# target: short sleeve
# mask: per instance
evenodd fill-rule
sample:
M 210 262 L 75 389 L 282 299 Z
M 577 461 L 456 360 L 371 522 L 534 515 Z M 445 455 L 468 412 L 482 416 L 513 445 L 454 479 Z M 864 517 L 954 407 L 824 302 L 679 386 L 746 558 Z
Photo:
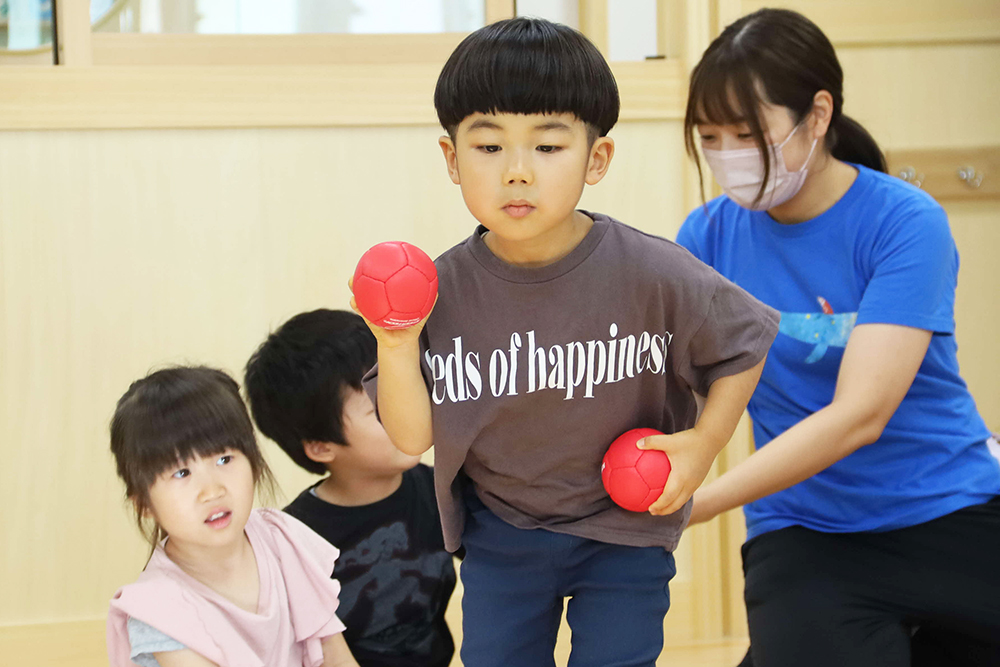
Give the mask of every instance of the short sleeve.
M 911 206 L 891 215 L 872 244 L 867 260 L 870 277 L 858 310 L 857 324 L 882 323 L 908 326 L 945 334 L 954 334 L 954 299 L 959 263 L 957 251 L 944 210 L 934 202 Z
M 281 573 L 287 590 L 291 620 L 296 640 L 304 643 L 307 656 L 307 664 L 318 665 L 323 662 L 321 640 L 344 631 L 345 626 L 335 613 L 339 605 L 340 583 L 331 577 L 340 551 L 296 518 L 280 510 L 267 509 L 255 511 L 254 515 L 259 516 L 265 526 L 261 530 L 266 533 L 280 564 Z
M 176 651 L 186 649 L 184 645 L 153 627 L 133 617 L 129 617 L 127 623 L 127 629 L 130 646 L 130 657 L 133 662 L 142 667 L 159 667 L 159 663 L 154 654 L 160 652 Z
M 681 376 L 698 394 L 707 395 L 709 387 L 718 378 L 737 374 L 753 367 L 765 357 L 777 333 L 780 315 L 777 311 L 761 302 L 738 286 L 716 273 L 717 284 L 709 304 L 705 318 L 692 337 L 677 370 Z

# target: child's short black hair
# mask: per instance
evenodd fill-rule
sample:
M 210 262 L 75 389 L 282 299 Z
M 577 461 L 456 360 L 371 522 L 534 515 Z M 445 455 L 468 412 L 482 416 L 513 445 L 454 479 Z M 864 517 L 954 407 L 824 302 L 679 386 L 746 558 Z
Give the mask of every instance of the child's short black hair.
M 125 483 L 127 497 L 133 501 L 139 528 L 153 545 L 166 536 L 158 525 L 149 526 L 143 523 L 149 508 L 149 490 L 159 475 L 169 468 L 194 458 L 217 455 L 228 449 L 238 450 L 249 459 L 255 484 L 263 481 L 265 490 L 273 492 L 273 477 L 258 447 L 251 422 L 237 384 L 227 373 L 213 368 L 198 366 L 168 368 L 154 372 L 134 382 L 119 400 L 110 427 L 111 449 L 116 461 L 118 475 Z
M 607 134 L 617 121 L 620 107 L 617 85 L 607 62 L 595 46 L 581 33 L 567 26 L 540 19 L 519 17 L 496 22 L 472 33 L 459 44 L 446 63 L 437 82 L 434 101 L 440 123 L 453 138 L 461 121 L 474 113 L 573 113 L 587 125 L 590 141 Z
M 322 474 L 327 471 L 324 465 L 307 457 L 303 448 L 306 441 L 330 442 L 345 445 L 342 417 L 345 389 L 362 390 L 361 379 L 377 360 L 376 340 L 360 316 L 350 312 L 321 309 L 296 315 L 269 336 L 247 362 L 245 386 L 254 420 L 262 433 L 274 441 L 301 467 L 312 473 Z

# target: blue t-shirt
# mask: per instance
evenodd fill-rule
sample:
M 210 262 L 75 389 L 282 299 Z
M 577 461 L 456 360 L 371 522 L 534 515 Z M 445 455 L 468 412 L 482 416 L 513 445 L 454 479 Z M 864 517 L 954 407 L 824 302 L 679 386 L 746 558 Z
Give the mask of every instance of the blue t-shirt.
M 970 505 L 981 503 L 1000 493 L 1000 467 L 985 445 L 988 431 L 959 372 L 954 334 L 954 298 L 959 261 L 945 212 L 929 195 L 891 176 L 856 165 L 860 173 L 846 194 L 830 209 L 814 219 L 794 225 L 779 224 L 765 212 L 749 211 L 723 195 L 691 213 L 678 234 L 678 243 L 763 302 L 781 311 L 781 326 L 748 409 L 753 421 L 757 448 L 832 401 L 839 367 L 847 340 L 855 324 L 886 323 L 925 329 L 935 333 L 915 380 L 877 442 L 861 448 L 808 480 L 744 506 L 749 538 L 794 524 L 825 532 L 881 531 L 916 525 Z

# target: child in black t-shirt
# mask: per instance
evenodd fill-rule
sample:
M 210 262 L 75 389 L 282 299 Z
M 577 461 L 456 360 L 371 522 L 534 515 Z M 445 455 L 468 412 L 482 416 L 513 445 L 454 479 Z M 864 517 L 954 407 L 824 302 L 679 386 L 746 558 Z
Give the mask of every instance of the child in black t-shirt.
M 261 432 L 276 442 L 301 468 L 327 477 L 302 492 L 285 510 L 342 550 L 333 574 L 342 585 L 338 615 L 347 627 L 344 636 L 356 660 L 364 667 L 446 667 L 455 647 L 443 615 L 456 582 L 452 556 L 445 550 L 434 492 L 432 470 L 395 448 L 376 417 L 372 403 L 361 388 L 362 376 L 376 361 L 376 340 L 359 316 L 345 311 L 318 310 L 296 315 L 268 337 L 247 363 L 245 383 L 253 417 Z

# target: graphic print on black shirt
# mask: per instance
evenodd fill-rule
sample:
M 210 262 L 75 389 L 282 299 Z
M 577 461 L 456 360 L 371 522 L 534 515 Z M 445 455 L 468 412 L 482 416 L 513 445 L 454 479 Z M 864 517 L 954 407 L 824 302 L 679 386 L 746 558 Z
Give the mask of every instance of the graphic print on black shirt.
M 456 581 L 452 555 L 445 551 L 433 487 L 433 470 L 423 464 L 404 473 L 401 487 L 387 499 L 362 507 L 344 507 L 331 504 L 315 496 L 312 487 L 302 492 L 285 510 L 309 526 L 342 551 L 333 575 L 341 584 L 340 606 L 337 614 L 347 627 L 344 637 L 361 667 L 447 667 L 454 652 L 454 644 L 443 616 Z

